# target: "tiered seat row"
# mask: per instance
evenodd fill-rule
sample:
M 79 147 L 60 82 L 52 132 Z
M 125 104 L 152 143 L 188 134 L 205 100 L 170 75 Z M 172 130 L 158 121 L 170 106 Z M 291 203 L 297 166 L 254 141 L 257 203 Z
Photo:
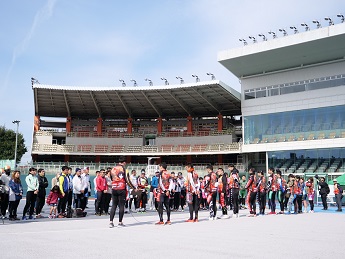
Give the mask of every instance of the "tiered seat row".
M 278 168 L 283 172 L 287 174 L 295 174 L 316 173 L 314 174 L 321 173 L 330 173 L 337 172 L 341 167 L 342 162 L 340 158 L 332 160 L 318 159 L 312 159 L 308 158 L 306 159 L 294 159 L 296 160 L 291 159 L 285 160 L 281 163 L 277 164 L 277 168 Z
M 223 144 L 225 143 L 217 143 L 209 145 L 207 144 L 197 144 L 193 145 L 187 144 L 180 144 L 176 146 L 172 144 L 167 144 L 159 146 L 155 146 L 151 145 L 147 146 L 135 145 L 127 145 L 129 146 L 121 145 L 100 145 L 82 144 L 78 145 L 68 144 L 61 145 L 53 144 L 43 144 L 33 143 L 33 151 L 39 151 L 49 153 L 71 153 L 75 152 L 86 153 L 140 153 L 155 153 L 160 152 L 164 153 L 173 152 L 181 153 L 196 152 L 206 152 L 229 151 L 238 151 L 240 147 L 240 143 Z
M 283 142 L 287 142 L 298 141 L 328 139 L 341 138 L 345 138 L 345 131 L 341 132 L 332 131 L 328 131 L 328 132 L 323 131 L 321 132 L 311 132 L 296 134 L 283 134 L 267 135 L 263 135 L 262 139 L 258 138 L 254 138 L 254 139 L 248 142 L 251 144 L 268 143 Z

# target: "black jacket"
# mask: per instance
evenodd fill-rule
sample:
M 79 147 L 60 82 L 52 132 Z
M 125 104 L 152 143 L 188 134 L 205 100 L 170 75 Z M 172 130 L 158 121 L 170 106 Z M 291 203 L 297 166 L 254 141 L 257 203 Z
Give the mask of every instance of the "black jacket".
M 38 196 L 42 197 L 46 196 L 46 189 L 48 186 L 48 181 L 46 177 L 44 176 L 42 177 L 38 175 L 38 181 L 39 185 L 38 192 Z
M 319 184 L 319 194 L 321 195 L 325 194 L 329 194 L 330 190 L 328 185 L 325 181 L 323 182 L 320 181 Z

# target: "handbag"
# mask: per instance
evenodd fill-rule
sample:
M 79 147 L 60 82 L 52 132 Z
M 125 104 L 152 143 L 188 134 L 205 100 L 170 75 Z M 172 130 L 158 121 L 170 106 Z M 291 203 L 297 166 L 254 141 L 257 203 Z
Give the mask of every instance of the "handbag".
M 13 188 L 9 188 L 9 201 L 15 201 L 16 199 L 15 192 L 11 189 Z

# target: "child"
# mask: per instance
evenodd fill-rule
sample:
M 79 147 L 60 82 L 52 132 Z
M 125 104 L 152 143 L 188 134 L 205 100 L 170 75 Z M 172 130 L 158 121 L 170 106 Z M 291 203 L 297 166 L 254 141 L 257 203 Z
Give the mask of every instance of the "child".
M 306 193 L 307 191 L 307 197 L 310 205 L 310 209 L 309 213 L 314 213 L 314 188 L 313 179 L 314 178 L 310 177 L 307 182 L 306 184 L 307 188 Z
M 47 198 L 46 202 L 50 207 L 50 212 L 49 219 L 54 218 L 56 217 L 56 213 L 58 201 L 59 198 L 62 198 L 62 196 L 60 192 L 59 186 L 55 185 L 51 190 Z

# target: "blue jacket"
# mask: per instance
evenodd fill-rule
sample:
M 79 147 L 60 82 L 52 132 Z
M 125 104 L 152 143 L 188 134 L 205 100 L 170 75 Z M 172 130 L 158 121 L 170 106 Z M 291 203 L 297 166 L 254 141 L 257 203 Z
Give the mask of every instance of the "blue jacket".
M 157 188 L 158 186 L 158 179 L 155 175 L 152 179 L 151 184 L 152 188 Z
M 22 198 L 23 190 L 21 183 L 15 183 L 12 178 L 9 183 L 9 186 L 15 194 L 15 196 L 16 200 L 20 200 Z

